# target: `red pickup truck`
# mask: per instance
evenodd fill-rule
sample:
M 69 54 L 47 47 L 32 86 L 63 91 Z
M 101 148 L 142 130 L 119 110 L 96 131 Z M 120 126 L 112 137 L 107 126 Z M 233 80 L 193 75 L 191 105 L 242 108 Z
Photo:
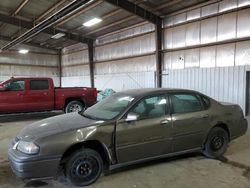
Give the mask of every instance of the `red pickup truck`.
M 69 88 L 55 88 L 52 78 L 12 78 L 0 84 L 0 114 L 12 113 L 27 112 L 36 112 L 58 110 L 63 110 L 67 113 L 78 111 L 81 111 L 90 106 L 96 103 L 97 94 L 97 90 L 94 88 L 81 87 Z

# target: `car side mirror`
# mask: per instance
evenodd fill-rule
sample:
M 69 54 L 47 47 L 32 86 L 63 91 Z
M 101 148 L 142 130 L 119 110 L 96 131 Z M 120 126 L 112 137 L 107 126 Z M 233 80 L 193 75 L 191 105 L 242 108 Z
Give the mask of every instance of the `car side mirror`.
M 138 120 L 139 116 L 138 114 L 132 113 L 128 113 L 128 114 L 125 120 L 127 122 L 135 121 Z

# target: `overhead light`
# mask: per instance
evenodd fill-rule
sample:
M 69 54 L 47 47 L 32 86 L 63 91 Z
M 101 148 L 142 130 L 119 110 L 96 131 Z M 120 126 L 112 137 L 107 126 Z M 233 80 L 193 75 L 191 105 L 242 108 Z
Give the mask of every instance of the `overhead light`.
M 18 53 L 25 54 L 26 54 L 30 51 L 26 49 L 22 49 L 18 51 L 20 52 Z
M 66 35 L 64 34 L 66 33 L 58 33 L 54 35 L 50 38 L 57 39 L 58 39 Z
M 90 27 L 102 21 L 100 18 L 94 18 L 90 20 L 84 23 L 83 22 L 83 26 L 88 27 Z

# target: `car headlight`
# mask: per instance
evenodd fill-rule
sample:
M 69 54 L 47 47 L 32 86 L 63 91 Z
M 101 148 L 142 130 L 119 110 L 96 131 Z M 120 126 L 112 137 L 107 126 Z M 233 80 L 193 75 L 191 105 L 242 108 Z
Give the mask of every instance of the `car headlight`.
M 19 141 L 16 148 L 17 150 L 26 154 L 37 154 L 39 151 L 39 147 L 35 144 L 31 142 L 23 141 Z

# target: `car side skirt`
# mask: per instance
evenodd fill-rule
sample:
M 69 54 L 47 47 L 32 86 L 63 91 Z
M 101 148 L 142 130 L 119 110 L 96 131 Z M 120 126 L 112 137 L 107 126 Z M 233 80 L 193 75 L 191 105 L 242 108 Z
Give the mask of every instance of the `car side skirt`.
M 150 161 L 164 158 L 177 156 L 179 155 L 191 153 L 201 152 L 202 148 L 200 147 L 198 148 L 196 148 L 183 151 L 171 153 L 157 156 L 153 157 L 146 158 L 133 161 L 131 161 L 124 163 L 119 163 L 114 165 L 110 165 L 109 170 L 112 171 L 112 170 L 126 166 L 128 166 L 136 164 Z

